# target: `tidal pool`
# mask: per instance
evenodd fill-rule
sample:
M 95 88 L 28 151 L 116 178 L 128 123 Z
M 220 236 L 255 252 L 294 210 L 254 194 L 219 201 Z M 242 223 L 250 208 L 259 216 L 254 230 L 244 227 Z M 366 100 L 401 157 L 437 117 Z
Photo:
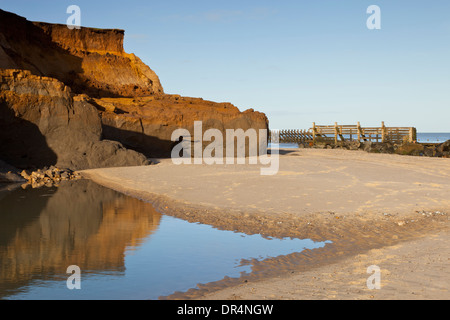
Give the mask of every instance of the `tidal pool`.
M 251 272 L 251 266 L 241 262 L 252 259 L 261 260 L 325 246 L 326 242 L 296 239 L 269 239 L 259 236 L 219 230 L 207 225 L 189 223 L 157 212 L 151 204 L 105 188 L 87 180 L 66 183 L 57 188 L 0 190 L 0 299 L 64 300 L 68 299 L 87 300 L 100 300 L 155 299 L 179 291 L 184 292 L 200 284 L 221 280 L 225 277 L 239 277 L 242 272 Z M 67 281 L 72 274 L 67 274 L 67 268 L 74 265 L 81 269 L 80 283 L 81 289 L 68 290 Z

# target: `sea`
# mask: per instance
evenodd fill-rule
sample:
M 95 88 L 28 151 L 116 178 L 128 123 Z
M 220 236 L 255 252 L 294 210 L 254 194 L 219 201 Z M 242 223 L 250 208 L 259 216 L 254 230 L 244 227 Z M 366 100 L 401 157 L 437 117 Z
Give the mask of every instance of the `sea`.
M 447 141 L 450 140 L 450 133 L 422 133 L 418 132 L 417 134 L 417 138 L 419 143 L 442 143 Z

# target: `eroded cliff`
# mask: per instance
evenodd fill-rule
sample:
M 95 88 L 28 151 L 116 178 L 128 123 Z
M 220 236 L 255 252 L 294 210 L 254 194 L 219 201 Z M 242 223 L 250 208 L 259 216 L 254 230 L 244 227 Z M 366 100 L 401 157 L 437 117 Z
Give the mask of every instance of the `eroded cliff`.
M 195 121 L 202 121 L 204 131 L 213 128 L 223 132 L 227 129 L 268 129 L 268 119 L 264 114 L 250 110 L 242 112 L 230 103 L 217 103 L 197 98 L 191 98 L 165 94 L 157 75 L 135 55 L 126 53 L 123 48 L 124 30 L 85 28 L 71 30 L 65 25 L 31 22 L 17 15 L 0 10 L 0 63 L 1 89 L 0 100 L 2 125 L 11 129 L 15 136 L 8 133 L 1 134 L 0 157 L 12 164 L 21 166 L 32 165 L 38 166 L 60 163 L 72 169 L 82 169 L 95 166 L 130 165 L 142 162 L 139 155 L 128 152 L 125 148 L 133 149 L 149 157 L 168 157 L 173 144 L 171 140 L 172 132 L 178 128 L 192 129 Z M 110 157 L 111 153 L 131 156 L 131 161 L 119 161 L 117 157 Z M 109 148 L 103 143 L 102 139 L 108 140 Z
M 100 117 L 96 108 L 79 97 L 73 97 L 71 89 L 57 79 L 32 75 L 28 70 L 0 70 L 0 158 L 10 164 L 20 168 L 37 167 L 52 165 L 75 169 L 82 169 L 115 166 L 127 166 L 148 164 L 146 157 L 133 150 L 127 150 L 118 142 L 106 140 L 102 140 L 102 126 Z
M 0 10 L 0 68 L 7 69 L 24 69 L 29 70 L 36 75 L 56 78 L 72 88 L 75 93 L 84 93 L 97 97 L 125 97 L 163 94 L 163 89 L 157 75 L 136 56 L 124 52 L 123 48 L 124 30 L 84 28 L 71 30 L 65 25 L 31 22 L 19 16 Z

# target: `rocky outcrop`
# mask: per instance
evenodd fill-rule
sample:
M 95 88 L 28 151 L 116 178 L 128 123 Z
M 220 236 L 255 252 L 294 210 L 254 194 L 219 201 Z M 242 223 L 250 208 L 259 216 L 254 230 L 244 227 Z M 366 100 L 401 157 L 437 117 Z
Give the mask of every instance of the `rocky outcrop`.
M 2 126 L 0 158 L 19 168 L 34 166 L 40 169 L 44 166 L 57 165 L 75 170 L 99 167 L 140 165 L 148 163 L 146 157 L 168 157 L 174 144 L 171 140 L 173 131 L 180 128 L 193 131 L 194 121 L 203 121 L 203 130 L 218 129 L 225 135 L 225 129 L 269 129 L 267 116 L 252 109 L 242 112 L 230 103 L 217 103 L 197 98 L 191 98 L 165 94 L 157 75 L 135 55 L 126 53 L 123 48 L 124 30 L 85 28 L 69 30 L 66 25 L 32 22 L 13 14 L 0 10 L 0 122 Z
M 436 151 L 442 154 L 444 154 L 450 156 L 450 140 L 449 140 L 445 142 L 441 144 L 440 144 L 436 147 Z
M 55 78 L 67 85 L 77 94 L 85 93 L 97 97 L 128 97 L 163 94 L 163 89 L 160 83 L 158 76 L 135 55 L 124 52 L 123 48 L 124 30 L 84 28 L 71 30 L 65 25 L 31 22 L 17 15 L 0 10 L 0 68 L 7 69 L 26 69 L 37 75 Z
M 75 170 L 82 169 L 112 166 L 124 166 L 149 164 L 146 157 L 132 150 L 127 150 L 119 143 L 114 141 L 102 140 L 102 125 L 97 109 L 79 97 L 72 98 L 71 89 L 56 79 L 32 75 L 29 71 L 17 70 L 0 70 L 0 125 L 2 129 L 0 133 L 1 146 L 0 151 L 0 157 L 8 163 L 18 168 L 39 167 L 54 165 Z
M 179 128 L 187 129 L 194 136 L 194 121 L 202 121 L 203 132 L 209 129 L 217 129 L 225 133 L 225 129 L 241 129 L 245 131 L 249 129 L 259 130 L 268 128 L 268 121 L 266 116 L 262 113 L 251 110 L 240 112 L 238 108 L 229 103 L 217 103 L 197 98 L 182 97 L 177 95 L 165 95 L 157 97 L 144 97 L 132 99 L 97 99 L 92 102 L 100 110 L 105 138 L 119 141 L 127 147 L 141 152 L 149 157 L 169 157 L 173 144 L 171 137 L 172 133 Z
M 416 156 L 439 157 L 450 158 L 450 140 L 440 144 L 405 143 L 403 144 L 395 144 L 387 142 L 383 143 L 362 142 L 356 141 L 340 141 L 336 144 L 330 141 L 319 141 L 314 144 L 312 143 L 299 144 L 299 148 L 306 148 L 310 147 L 322 149 L 335 149 L 356 150 L 360 150 L 372 153 L 383 153 Z
M 80 173 L 71 171 L 70 169 L 62 169 L 52 166 L 49 168 L 45 167 L 36 171 L 30 172 L 23 170 L 20 174 L 21 177 L 26 180 L 26 184 L 22 184 L 22 188 L 27 188 L 29 185 L 33 188 L 39 188 L 43 186 L 50 187 L 55 186 L 59 186 L 62 181 L 74 180 L 78 180 L 82 178 Z

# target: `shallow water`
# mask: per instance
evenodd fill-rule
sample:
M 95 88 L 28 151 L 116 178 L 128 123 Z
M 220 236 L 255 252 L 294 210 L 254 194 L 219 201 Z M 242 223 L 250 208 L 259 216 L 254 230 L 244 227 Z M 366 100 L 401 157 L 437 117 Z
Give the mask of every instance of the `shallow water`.
M 249 236 L 244 234 L 217 230 L 208 225 L 194 224 L 158 213 L 150 204 L 102 187 L 89 181 L 68 182 L 58 188 L 49 188 L 7 191 L 0 191 L 0 299 L 35 299 L 42 300 L 58 299 L 154 299 L 179 291 L 184 292 L 198 284 L 221 280 L 226 276 L 237 277 L 243 272 L 251 272 L 251 265 L 241 263 L 249 259 L 263 259 L 326 246 L 326 242 L 316 243 L 310 240 L 292 239 L 266 239 L 258 235 Z M 76 265 L 81 269 L 81 290 L 68 290 L 67 285 L 67 266 Z

